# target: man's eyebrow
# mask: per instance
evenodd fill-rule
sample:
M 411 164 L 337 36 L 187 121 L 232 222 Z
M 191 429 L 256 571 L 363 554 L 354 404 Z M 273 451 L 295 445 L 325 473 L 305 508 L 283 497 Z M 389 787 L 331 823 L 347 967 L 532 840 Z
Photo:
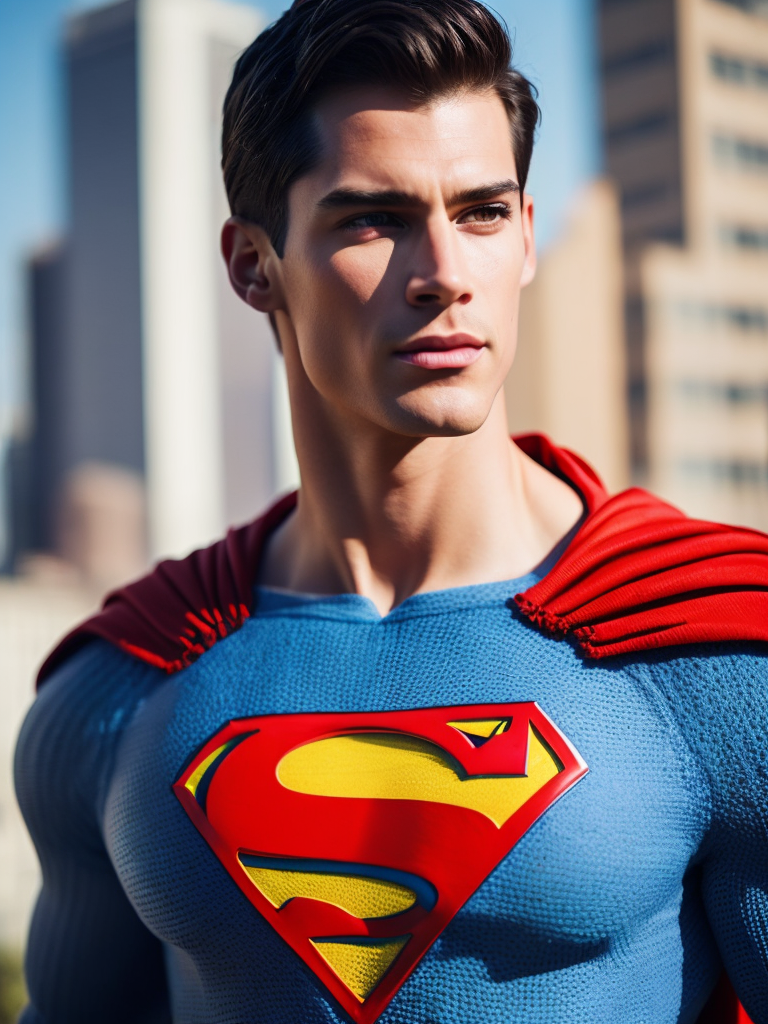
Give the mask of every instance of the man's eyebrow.
M 416 205 L 420 202 L 415 195 L 403 191 L 393 190 L 358 190 L 346 188 L 339 188 L 330 192 L 320 200 L 317 205 L 323 208 L 335 208 L 372 205 L 393 207 L 398 206 Z
M 508 193 L 519 193 L 520 189 L 518 183 L 512 179 L 504 180 L 463 190 L 450 197 L 446 206 L 459 206 L 473 203 L 489 201 Z
M 423 206 L 423 200 L 414 194 L 398 190 L 360 190 L 345 188 L 340 188 L 332 191 L 318 201 L 317 205 L 322 208 L 342 208 L 364 206 L 390 207 Z M 520 193 L 519 185 L 512 178 L 462 190 L 449 198 L 446 205 L 450 207 L 471 203 L 489 201 L 507 193 Z

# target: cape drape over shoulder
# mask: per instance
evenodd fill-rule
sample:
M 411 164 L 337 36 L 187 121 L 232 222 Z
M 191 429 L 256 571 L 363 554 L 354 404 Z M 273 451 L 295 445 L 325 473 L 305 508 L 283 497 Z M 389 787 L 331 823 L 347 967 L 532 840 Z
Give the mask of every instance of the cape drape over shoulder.
M 659 647 L 717 641 L 768 641 L 768 536 L 757 531 L 692 519 L 645 491 L 635 487 L 610 498 L 599 499 L 561 559 L 546 577 L 515 600 L 522 613 L 546 633 L 557 637 L 574 636 L 586 658 L 599 658 Z
M 297 496 L 294 492 L 282 498 L 261 517 L 242 527 L 231 529 L 223 539 L 182 559 L 162 561 L 146 576 L 107 595 L 100 611 L 67 634 L 44 662 L 38 674 L 38 685 L 78 647 L 92 638 L 105 639 L 141 660 L 172 673 L 187 667 L 216 642 L 238 629 L 253 611 L 253 583 L 257 573 L 265 538 L 295 508 Z
M 600 658 L 668 646 L 713 641 L 768 641 L 768 536 L 756 531 L 692 519 L 645 491 L 634 487 L 610 498 L 595 471 L 572 452 L 556 447 L 543 435 L 530 434 L 513 439 L 524 452 L 574 487 L 584 500 L 587 517 L 561 558 L 544 579 L 515 599 L 521 613 L 544 632 L 558 639 L 572 635 L 586 658 Z M 46 659 L 37 678 L 41 683 L 75 648 L 94 636 L 106 639 L 137 658 L 172 673 L 185 668 L 220 639 L 239 628 L 253 611 L 254 586 L 266 536 L 296 507 L 296 493 L 281 498 L 261 518 L 228 532 L 226 538 L 181 560 L 164 560 L 148 575 L 107 595 L 102 610 L 69 633 Z

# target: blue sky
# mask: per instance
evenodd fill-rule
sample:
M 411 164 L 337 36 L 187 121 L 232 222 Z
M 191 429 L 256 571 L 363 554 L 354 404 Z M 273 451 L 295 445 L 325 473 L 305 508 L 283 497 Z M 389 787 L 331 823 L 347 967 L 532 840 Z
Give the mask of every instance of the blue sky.
M 68 13 L 96 4 L 81 0 L 4 0 L 0 5 L 0 441 L 8 428 L 12 410 L 22 406 L 25 394 L 24 340 L 25 336 L 25 299 L 21 260 L 30 249 L 62 232 L 66 228 L 65 188 L 63 177 L 64 127 L 59 43 L 63 20 Z M 600 171 L 594 50 L 594 0 L 495 0 L 494 7 L 507 21 L 515 41 L 515 63 L 539 86 L 543 118 L 529 185 L 537 201 L 539 243 L 544 247 L 556 236 L 570 201 L 581 183 Z M 272 19 L 287 5 L 279 0 L 252 1 Z

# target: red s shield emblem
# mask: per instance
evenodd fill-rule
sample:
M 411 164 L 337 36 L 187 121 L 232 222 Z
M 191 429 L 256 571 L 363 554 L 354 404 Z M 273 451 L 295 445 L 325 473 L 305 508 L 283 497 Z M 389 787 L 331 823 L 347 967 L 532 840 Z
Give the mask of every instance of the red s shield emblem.
M 202 747 L 172 787 L 189 817 L 253 905 L 308 966 L 356 1023 L 371 1024 L 382 1012 L 449 921 L 537 819 L 587 772 L 587 766 L 570 743 L 537 705 L 531 702 L 384 712 L 327 713 L 263 716 L 229 722 Z

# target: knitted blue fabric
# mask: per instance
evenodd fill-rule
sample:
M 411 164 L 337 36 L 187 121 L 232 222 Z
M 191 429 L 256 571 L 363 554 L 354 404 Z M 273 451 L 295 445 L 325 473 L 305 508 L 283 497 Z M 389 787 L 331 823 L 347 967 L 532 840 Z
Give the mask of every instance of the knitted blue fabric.
M 229 720 L 262 714 L 387 710 L 535 700 L 585 759 L 590 771 L 535 823 L 457 914 L 386 1008 L 380 1024 L 693 1024 L 724 963 L 754 1024 L 768 1024 L 768 654 L 743 646 L 693 648 L 598 664 L 581 660 L 570 645 L 546 639 L 510 610 L 509 597 L 535 582 L 529 578 L 414 595 L 382 619 L 367 599 L 352 595 L 312 598 L 260 590 L 254 616 L 185 671 L 169 678 L 101 642 L 93 642 L 69 660 L 44 687 L 21 732 L 16 761 L 17 794 L 41 859 L 45 881 L 32 924 L 27 965 L 31 1001 L 22 1024 L 73 1024 L 174 1021 L 182 1024 L 329 1024 L 348 1019 L 321 983 L 243 895 L 175 798 L 170 787 L 192 755 Z

